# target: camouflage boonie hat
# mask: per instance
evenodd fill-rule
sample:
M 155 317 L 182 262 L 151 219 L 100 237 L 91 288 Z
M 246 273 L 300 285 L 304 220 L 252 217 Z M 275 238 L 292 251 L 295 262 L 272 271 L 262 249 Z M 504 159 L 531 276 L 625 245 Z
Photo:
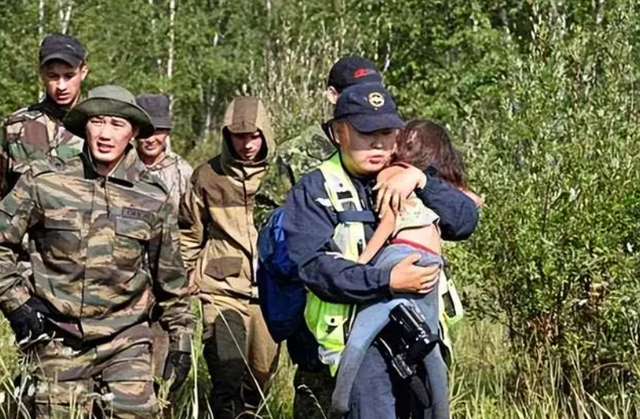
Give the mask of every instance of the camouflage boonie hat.
M 88 97 L 70 110 L 63 122 L 66 129 L 73 134 L 82 138 L 86 137 L 85 130 L 86 124 L 89 118 L 96 116 L 114 116 L 124 118 L 140 129 L 137 138 L 146 138 L 154 134 L 154 128 L 149 116 L 141 107 L 136 104 L 135 96 L 125 88 L 115 85 L 103 85 L 93 89 L 88 93 Z

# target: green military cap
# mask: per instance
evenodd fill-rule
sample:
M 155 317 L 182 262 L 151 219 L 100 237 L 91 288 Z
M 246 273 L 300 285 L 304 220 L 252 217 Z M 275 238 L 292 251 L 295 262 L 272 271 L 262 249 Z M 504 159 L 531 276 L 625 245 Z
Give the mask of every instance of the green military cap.
M 63 121 L 67 130 L 73 134 L 85 139 L 85 129 L 87 121 L 92 117 L 97 116 L 115 116 L 123 118 L 127 120 L 140 129 L 137 138 L 146 138 L 154 134 L 154 128 L 149 116 L 141 107 L 136 104 L 135 96 L 125 88 L 115 85 L 103 85 L 90 90 L 87 98 L 71 109 Z

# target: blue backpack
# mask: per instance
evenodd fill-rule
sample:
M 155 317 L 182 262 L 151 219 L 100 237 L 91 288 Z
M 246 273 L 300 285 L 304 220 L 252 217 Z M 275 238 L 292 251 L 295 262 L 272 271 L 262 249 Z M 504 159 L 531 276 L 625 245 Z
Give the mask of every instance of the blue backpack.
M 297 276 L 296 266 L 289 257 L 283 226 L 284 216 L 284 208 L 278 208 L 270 216 L 267 222 L 260 232 L 258 239 L 258 257 L 257 280 L 261 310 L 268 329 L 273 339 L 279 343 L 293 336 L 304 323 L 304 312 L 306 301 L 306 291 L 303 283 Z

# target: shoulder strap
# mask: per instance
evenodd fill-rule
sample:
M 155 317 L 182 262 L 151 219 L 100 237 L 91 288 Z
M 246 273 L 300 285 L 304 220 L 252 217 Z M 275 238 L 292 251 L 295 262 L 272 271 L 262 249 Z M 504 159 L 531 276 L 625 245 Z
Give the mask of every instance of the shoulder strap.
M 362 209 L 358 195 L 353 183 L 342 166 L 338 152 L 330 158 L 322 163 L 320 168 L 325 180 L 325 189 L 334 209 L 339 212 L 344 211 L 348 209 L 352 210 L 361 211 Z
M 372 211 L 351 211 L 348 210 L 344 211 L 338 212 L 338 219 L 340 223 L 358 222 L 363 223 L 375 223 L 375 217 Z
M 339 155 L 340 154 L 336 153 L 329 159 L 324 161 L 320 167 L 325 180 L 325 188 L 333 207 L 338 213 L 338 218 L 341 223 L 357 222 L 366 223 L 375 223 L 375 217 L 372 211 L 367 210 L 363 210 L 357 191 L 350 178 L 342 166 Z
M 325 188 L 330 201 L 338 216 L 339 223 L 335 229 L 333 238 L 345 258 L 356 261 L 365 246 L 365 239 L 363 223 L 368 222 L 375 216 L 369 211 L 364 212 L 356 189 L 341 163 L 339 153 L 335 153 L 332 157 L 321 164 L 320 168 L 325 180 Z

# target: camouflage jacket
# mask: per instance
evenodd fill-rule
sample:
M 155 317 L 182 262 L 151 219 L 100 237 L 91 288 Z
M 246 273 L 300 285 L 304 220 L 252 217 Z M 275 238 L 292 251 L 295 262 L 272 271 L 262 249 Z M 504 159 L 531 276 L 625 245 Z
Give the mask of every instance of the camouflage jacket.
M 60 159 L 38 160 L 31 165 L 0 205 L 0 309 L 5 313 L 12 312 L 32 296 L 42 299 L 51 310 L 49 321 L 75 325 L 79 339 L 89 342 L 95 339 L 110 337 L 131 326 L 148 320 L 151 308 L 157 300 L 163 310 L 161 320 L 170 330 L 172 349 L 189 351 L 194 325 L 194 318 L 190 311 L 187 281 L 180 254 L 177 224 L 170 222 L 171 204 L 164 186 L 158 179 L 145 173 L 135 151 L 131 147 L 127 155 L 108 178 L 97 173 L 87 154 L 82 153 L 65 162 Z M 16 250 L 27 232 L 33 273 L 30 284 L 21 276 L 16 264 Z
M 181 199 L 186 192 L 193 170 L 189 163 L 182 157 L 170 151 L 162 161 L 152 166 L 147 166 L 147 171 L 156 176 L 163 181 L 169 191 L 170 196 L 175 209 L 177 210 Z
M 320 166 L 321 162 L 330 157 L 337 150 L 327 135 L 328 127 L 324 124 L 309 127 L 298 136 L 279 145 L 272 159 L 268 170 L 257 191 L 254 212 L 254 222 L 257 228 L 261 227 L 273 210 L 284 203 L 287 195 L 303 174 L 309 173 Z
M 49 157 L 59 157 L 63 159 L 68 159 L 82 151 L 84 140 L 71 134 L 63 127 L 62 120 L 66 113 L 51 98 L 47 98 L 41 102 L 19 110 L 8 116 L 3 123 L 3 134 L 0 140 L 0 174 L 2 181 L 0 188 L 0 197 L 4 197 L 15 183 L 20 174 L 25 172 L 32 161 Z

